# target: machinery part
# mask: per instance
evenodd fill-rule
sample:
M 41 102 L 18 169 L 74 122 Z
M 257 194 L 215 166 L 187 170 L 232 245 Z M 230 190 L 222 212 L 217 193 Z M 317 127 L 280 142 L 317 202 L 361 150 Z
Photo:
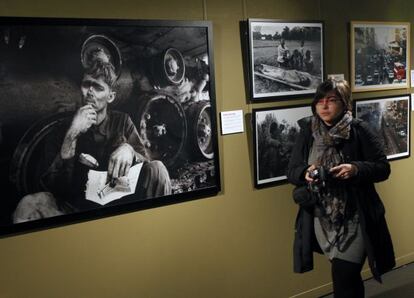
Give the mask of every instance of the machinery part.
M 185 76 L 185 64 L 184 59 L 180 51 L 174 48 L 167 48 L 162 54 L 155 57 L 152 61 L 152 78 L 155 86 L 161 88 L 165 87 L 169 85 L 179 85 L 183 80 Z
M 186 163 L 182 165 L 178 170 L 170 172 L 171 178 L 173 194 L 186 192 L 214 185 L 215 181 L 214 180 L 215 175 L 214 160 L 210 160 L 206 161 Z
M 197 158 L 210 159 L 214 158 L 213 141 L 212 135 L 213 133 L 212 129 L 211 112 L 211 106 L 209 101 L 198 101 L 190 104 L 185 108 L 189 128 L 188 135 L 188 140 L 191 152 L 195 153 Z
M 55 128 L 61 124 L 64 121 L 73 115 L 73 112 L 66 112 L 50 116 L 39 121 L 29 128 L 20 140 L 14 152 L 10 166 L 10 181 L 14 183 L 18 192 L 21 196 L 41 190 L 39 183 L 40 176 L 46 169 L 46 163 L 42 162 L 42 154 L 47 137 L 54 132 Z
M 90 67 L 95 60 L 99 59 L 105 62 L 110 62 L 114 66 L 117 77 L 119 77 L 121 73 L 122 60 L 120 51 L 116 44 L 112 40 L 107 37 L 103 35 L 92 35 L 84 41 L 81 50 L 81 62 L 83 67 L 86 68 Z
M 187 124 L 184 111 L 178 100 L 170 95 L 155 93 L 143 95 L 138 101 L 138 110 L 134 119 L 135 124 L 146 149 L 148 155 L 151 160 L 160 160 L 168 167 L 173 166 L 181 154 L 187 138 Z

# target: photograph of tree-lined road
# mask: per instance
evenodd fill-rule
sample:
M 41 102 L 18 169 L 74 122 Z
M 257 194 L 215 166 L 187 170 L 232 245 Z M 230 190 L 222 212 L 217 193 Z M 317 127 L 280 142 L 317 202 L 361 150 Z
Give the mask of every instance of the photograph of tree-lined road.
M 408 157 L 410 154 L 409 150 L 410 138 L 409 126 L 410 120 L 410 96 L 402 96 L 400 97 L 394 97 L 378 99 L 357 101 L 356 104 L 356 117 L 368 122 L 372 128 L 374 128 L 383 139 L 384 149 L 388 159 L 394 159 L 404 157 Z
M 263 21 L 258 21 L 250 20 L 249 25 L 250 56 L 251 74 L 251 84 L 252 98 L 257 99 L 269 97 L 276 97 L 288 95 L 301 95 L 313 93 L 323 77 L 323 23 L 298 23 L 280 22 L 273 20 Z

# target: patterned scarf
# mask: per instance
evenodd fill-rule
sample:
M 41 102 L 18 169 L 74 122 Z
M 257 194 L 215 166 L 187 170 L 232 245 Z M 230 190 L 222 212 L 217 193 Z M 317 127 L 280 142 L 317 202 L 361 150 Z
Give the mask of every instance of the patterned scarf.
M 351 124 L 353 118 L 351 112 L 347 111 L 344 115 L 340 121 L 335 125 L 329 129 L 322 121 L 319 117 L 312 117 L 312 131 L 315 142 L 314 140 L 313 148 L 317 150 L 318 155 L 317 166 L 324 166 L 330 168 L 337 165 L 343 161 L 336 147 L 340 144 L 345 140 L 349 139 L 350 135 L 351 128 L 350 124 Z
M 316 159 L 315 166 L 323 166 L 328 169 L 343 162 L 342 153 L 338 150 L 338 146 L 350 137 L 351 123 L 353 118 L 351 112 L 347 111 L 343 116 L 333 127 L 328 128 L 319 117 L 312 117 L 312 131 L 314 139 L 313 148 Z M 316 215 L 320 220 L 322 226 L 325 231 L 339 231 L 343 224 L 344 220 L 347 197 L 346 189 L 338 183 L 327 183 L 326 188 L 323 192 L 319 193 L 319 208 L 316 209 Z

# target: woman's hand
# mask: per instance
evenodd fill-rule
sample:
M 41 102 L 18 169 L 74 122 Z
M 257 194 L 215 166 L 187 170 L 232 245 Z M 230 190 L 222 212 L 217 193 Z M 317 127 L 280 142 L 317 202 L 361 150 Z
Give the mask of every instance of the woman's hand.
M 311 172 L 316 169 L 316 166 L 315 165 L 311 165 L 310 168 L 309 166 L 305 173 L 305 179 L 307 183 L 311 183 L 314 182 L 315 179 L 311 178 L 310 175 Z
M 345 163 L 347 164 L 341 164 L 330 169 L 330 174 L 331 172 L 332 176 L 338 179 L 344 180 L 347 179 L 354 177 L 358 172 L 358 168 L 353 164 Z

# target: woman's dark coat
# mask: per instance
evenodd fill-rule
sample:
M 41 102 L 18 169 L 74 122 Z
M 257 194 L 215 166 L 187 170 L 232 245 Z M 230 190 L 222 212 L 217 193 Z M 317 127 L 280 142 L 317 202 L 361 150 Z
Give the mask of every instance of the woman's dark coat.
M 357 203 L 358 211 L 370 268 L 373 275 L 379 282 L 382 274 L 392 269 L 395 265 L 395 260 L 392 242 L 384 217 L 385 209 L 374 187 L 374 183 L 386 180 L 390 173 L 390 166 L 383 151 L 383 147 L 379 138 L 364 122 L 355 119 L 352 121 L 350 138 L 343 143 L 340 148 L 343 154 L 344 162 L 356 165 L 358 169 L 357 175 L 343 182 L 348 184 L 347 188 L 350 190 L 351 197 L 355 199 Z M 313 204 L 312 199 L 304 200 L 295 198 L 296 203 L 300 206 L 295 225 L 294 256 L 294 272 L 302 273 L 313 269 L 313 251 L 322 253 L 314 233 L 314 227 Z M 311 116 L 298 121 L 301 130 L 294 146 L 288 168 L 288 180 L 297 186 L 302 195 L 306 184 L 304 177 L 308 166 L 308 157 L 313 141 L 311 129 Z

